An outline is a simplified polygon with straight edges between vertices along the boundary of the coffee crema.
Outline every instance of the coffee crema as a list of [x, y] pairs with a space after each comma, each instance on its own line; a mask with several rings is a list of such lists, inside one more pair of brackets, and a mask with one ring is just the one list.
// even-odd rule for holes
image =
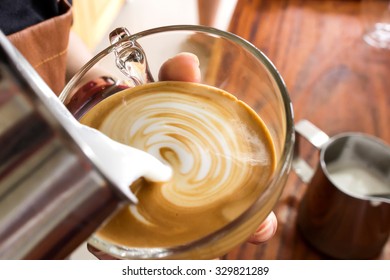
[[99, 130], [114, 140], [148, 152], [173, 169], [173, 177], [169, 182], [157, 184], [140, 180], [131, 187], [139, 200], [138, 204], [125, 207], [110, 219], [96, 234], [98, 238], [114, 244], [130, 247], [168, 247], [182, 245], [206, 236], [226, 225], [244, 212], [257, 198], [263, 192], [274, 171], [276, 163], [274, 147], [269, 132], [260, 117], [247, 105], [223, 90], [200, 84], [181, 82], [158, 82], [140, 86], [117, 93], [102, 101], [89, 111], [80, 121], [85, 124]]

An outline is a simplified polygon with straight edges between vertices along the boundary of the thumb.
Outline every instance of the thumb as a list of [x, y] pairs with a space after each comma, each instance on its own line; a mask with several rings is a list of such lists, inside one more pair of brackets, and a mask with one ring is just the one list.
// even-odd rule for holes
[[199, 61], [198, 57], [191, 53], [184, 52], [176, 55], [168, 60], [161, 66], [159, 74], [159, 81], [176, 81], [197, 82], [201, 82], [201, 73], [199, 67]]

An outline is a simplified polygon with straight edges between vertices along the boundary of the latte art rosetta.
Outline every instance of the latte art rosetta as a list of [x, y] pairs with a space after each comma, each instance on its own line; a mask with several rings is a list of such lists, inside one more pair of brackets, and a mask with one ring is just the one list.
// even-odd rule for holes
[[[139, 205], [125, 209], [115, 217], [99, 232], [102, 236], [128, 246], [166, 246], [190, 241], [205, 235], [221, 227], [241, 214], [256, 198], [262, 191], [273, 171], [275, 163], [273, 148], [268, 132], [260, 118], [247, 106], [228, 93], [211, 87], [179, 82], [164, 82], [139, 87], [119, 93], [104, 101], [87, 113], [81, 122], [96, 128], [115, 140], [148, 152], [172, 167], [174, 174], [170, 182], [159, 185], [143, 185], [135, 190], [140, 202]], [[146, 236], [150, 238], [145, 244]]]

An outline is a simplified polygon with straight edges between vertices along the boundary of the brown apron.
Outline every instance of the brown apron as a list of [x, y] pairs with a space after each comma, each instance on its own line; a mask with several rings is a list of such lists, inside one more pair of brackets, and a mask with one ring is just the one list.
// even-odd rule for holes
[[72, 16], [71, 7], [66, 0], [61, 0], [58, 2], [60, 15], [27, 28], [19, 32], [7, 36], [14, 45], [30, 63], [38, 73], [57, 95], [61, 92], [65, 84], [66, 58], [69, 38], [69, 34], [72, 23]]

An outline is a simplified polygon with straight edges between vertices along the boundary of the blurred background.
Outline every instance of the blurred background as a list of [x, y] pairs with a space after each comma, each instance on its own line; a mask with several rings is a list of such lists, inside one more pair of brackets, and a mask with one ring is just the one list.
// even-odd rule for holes
[[159, 0], [73, 0], [74, 18], [73, 28], [92, 51], [97, 52], [108, 46], [108, 33], [117, 27], [127, 27], [131, 33], [134, 33], [156, 27], [167, 25], [182, 24], [197, 24], [216, 27], [223, 30], [227, 30], [232, 15], [237, 1], [238, 0], [167, 0], [163, 1]]

